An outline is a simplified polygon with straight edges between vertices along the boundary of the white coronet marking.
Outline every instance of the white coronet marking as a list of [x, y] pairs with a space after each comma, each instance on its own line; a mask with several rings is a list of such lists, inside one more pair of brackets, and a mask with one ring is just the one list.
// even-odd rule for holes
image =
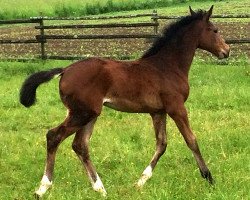
[[45, 175], [43, 175], [39, 189], [35, 192], [40, 198], [43, 194], [45, 194], [48, 189], [52, 186], [52, 181], [49, 181], [48, 177]]
[[143, 186], [148, 179], [151, 178], [152, 174], [152, 167], [149, 165], [143, 172], [141, 177], [137, 183], [137, 185], [139, 188], [143, 187]]
[[108, 194], [107, 193], [101, 180], [99, 176], [98, 175], [97, 173], [96, 176], [97, 180], [95, 182], [91, 181], [92, 182], [92, 186], [95, 191], [100, 192], [104, 197]]

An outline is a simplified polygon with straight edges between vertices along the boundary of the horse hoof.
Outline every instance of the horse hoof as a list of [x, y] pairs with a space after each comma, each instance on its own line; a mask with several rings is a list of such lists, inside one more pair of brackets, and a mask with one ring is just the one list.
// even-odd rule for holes
[[38, 200], [42, 197], [38, 194], [37, 193], [36, 191], [34, 194], [34, 198]]
[[215, 183], [213, 178], [212, 177], [211, 172], [208, 170], [204, 172], [201, 171], [201, 176], [204, 178], [212, 185]]
[[206, 178], [211, 185], [214, 185], [215, 183], [214, 179], [212, 177], [210, 173], [210, 176]]

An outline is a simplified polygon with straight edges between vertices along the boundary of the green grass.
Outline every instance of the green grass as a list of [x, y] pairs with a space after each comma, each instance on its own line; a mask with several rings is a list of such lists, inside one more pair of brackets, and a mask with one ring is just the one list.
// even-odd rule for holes
[[[150, 116], [143, 114], [130, 114], [118, 112], [105, 108], [96, 125], [90, 146], [92, 159], [100, 175], [108, 193], [108, 199], [141, 199], [145, 200], [166, 199], [213, 199], [244, 200], [250, 198], [250, 160], [249, 137], [250, 124], [249, 120], [250, 102], [250, 68], [247, 56], [221, 62], [196, 59], [191, 69], [190, 78], [191, 93], [187, 103], [191, 125], [198, 138], [201, 150], [216, 181], [215, 187], [210, 187], [208, 183], [201, 178], [194, 159], [174, 124], [172, 120], [168, 119], [168, 131], [169, 145], [167, 151], [158, 164], [153, 174], [152, 179], [147, 182], [143, 190], [139, 191], [135, 189], [133, 185], [149, 162], [154, 152], [155, 142]], [[18, 101], [19, 89], [24, 79], [30, 74], [36, 71], [61, 66], [67, 66], [70, 62], [64, 61], [50, 61], [43, 63], [28, 63], [0, 62], [0, 178], [0, 199], [6, 200], [13, 199], [20, 200], [33, 199], [33, 193], [38, 186], [43, 173], [46, 148], [46, 142], [45, 137], [47, 130], [57, 125], [64, 119], [66, 112], [59, 98], [58, 91], [58, 80], [54, 80], [45, 85], [39, 87], [37, 95], [38, 103], [29, 109], [22, 107]], [[71, 148], [72, 136], [59, 147], [56, 161], [54, 183], [52, 190], [45, 195], [44, 199], [58, 200], [65, 199], [101, 199], [101, 196], [93, 191], [80, 163]], [[157, 9], [160, 14], [186, 14], [189, 3], [195, 8], [209, 9], [211, 4], [215, 4], [214, 14], [230, 14], [249, 13], [249, 0], [190, 2], [164, 8]], [[0, 13], [5, 13], [3, 19], [33, 16], [37, 16], [41, 10], [45, 15], [54, 16], [56, 8], [60, 11], [57, 0], [51, 0], [49, 4], [45, 4], [41, 1], [31, 4], [26, 0], [12, 1], [1, 0]], [[79, 1], [63, 1], [62, 5], [72, 8], [70, 15], [80, 16], [73, 8], [79, 6]], [[139, 10], [135, 13], [148, 13], [148, 10]], [[123, 14], [131, 14], [131, 12], [125, 12]], [[93, 0], [93, 4], [99, 1]]]
[[79, 16], [96, 14], [111, 13], [123, 11], [140, 10], [144, 13], [149, 11], [147, 9], [151, 9], [163, 7], [164, 14], [169, 14], [176, 13], [176, 9], [178, 8], [178, 12], [186, 14], [188, 5], [197, 6], [198, 4], [200, 8], [206, 5], [207, 7], [213, 4], [219, 8], [217, 11], [218, 14], [241, 14], [245, 14], [249, 13], [249, 7], [250, 5], [248, 0], [204, 0], [203, 1], [199, 0], [141, 0], [90, 0], [81, 1], [79, 0], [74, 1], [70, 0], [50, 0], [49, 2], [44, 0], [36, 0], [31, 3], [27, 0], [12, 0], [11, 2], [8, 0], [1, 0], [0, 15], [0, 19], [7, 19], [24, 18], [38, 16], [42, 15], [47, 16], [59, 16], [63, 17], [72, 16]]
[[[149, 162], [154, 152], [155, 142], [150, 116], [143, 114], [130, 114], [118, 112], [105, 108], [96, 125], [91, 141], [91, 157], [100, 175], [108, 193], [108, 199], [136, 199], [140, 200], [171, 199], [217, 199], [240, 200], [250, 199], [250, 181], [249, 117], [250, 105], [250, 70], [248, 58], [244, 57], [219, 64], [213, 60], [205, 61], [195, 59], [190, 74], [191, 93], [186, 105], [188, 109], [191, 125], [198, 138], [199, 144], [204, 157], [216, 181], [215, 187], [211, 187], [208, 183], [201, 178], [194, 159], [174, 124], [172, 120], [168, 119], [168, 135], [169, 145], [167, 151], [157, 165], [152, 177], [141, 191], [136, 190], [133, 185]], [[66, 112], [60, 101], [58, 93], [58, 80], [55, 79], [45, 85], [40, 86], [37, 93], [37, 105], [27, 109], [20, 105], [18, 101], [19, 88], [27, 75], [35, 71], [67, 65], [71, 62], [57, 62], [51, 61], [43, 63], [18, 63], [0, 62], [0, 157], [0, 200], [16, 199], [20, 200], [33, 199], [33, 192], [38, 186], [43, 173], [46, 148], [45, 136], [48, 129], [57, 125], [64, 119]], [[71, 149], [72, 136], [59, 147], [55, 168], [54, 187], [45, 195], [44, 199], [58, 200], [67, 199], [101, 199], [100, 195], [93, 191], [79, 160]]]

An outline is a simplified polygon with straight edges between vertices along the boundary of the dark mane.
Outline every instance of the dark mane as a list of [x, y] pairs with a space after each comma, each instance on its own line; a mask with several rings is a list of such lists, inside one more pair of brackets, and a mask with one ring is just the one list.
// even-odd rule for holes
[[200, 10], [199, 11], [194, 14], [195, 15], [191, 15], [183, 17], [176, 22], [174, 22], [168, 26], [164, 28], [162, 35], [163, 36], [161, 36], [155, 40], [151, 47], [143, 54], [142, 58], [146, 58], [156, 54], [163, 46], [170, 44], [171, 41], [177, 36], [177, 32], [183, 27], [187, 25], [196, 20], [202, 19], [205, 13], [207, 12]]

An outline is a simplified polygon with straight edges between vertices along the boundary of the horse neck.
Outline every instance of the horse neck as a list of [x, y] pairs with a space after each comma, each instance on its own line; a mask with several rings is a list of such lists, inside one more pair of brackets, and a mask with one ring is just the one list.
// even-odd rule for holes
[[186, 76], [188, 76], [189, 70], [196, 50], [198, 46], [198, 41], [199, 35], [201, 32], [201, 30], [194, 29], [194, 25], [190, 25], [190, 27], [186, 27], [182, 29], [179, 37], [175, 40], [171, 42], [167, 45], [162, 48], [154, 57], [154, 59], [161, 61], [158, 63], [160, 68], [165, 69], [168, 71], [170, 70], [175, 71], [179, 71], [183, 72]]

